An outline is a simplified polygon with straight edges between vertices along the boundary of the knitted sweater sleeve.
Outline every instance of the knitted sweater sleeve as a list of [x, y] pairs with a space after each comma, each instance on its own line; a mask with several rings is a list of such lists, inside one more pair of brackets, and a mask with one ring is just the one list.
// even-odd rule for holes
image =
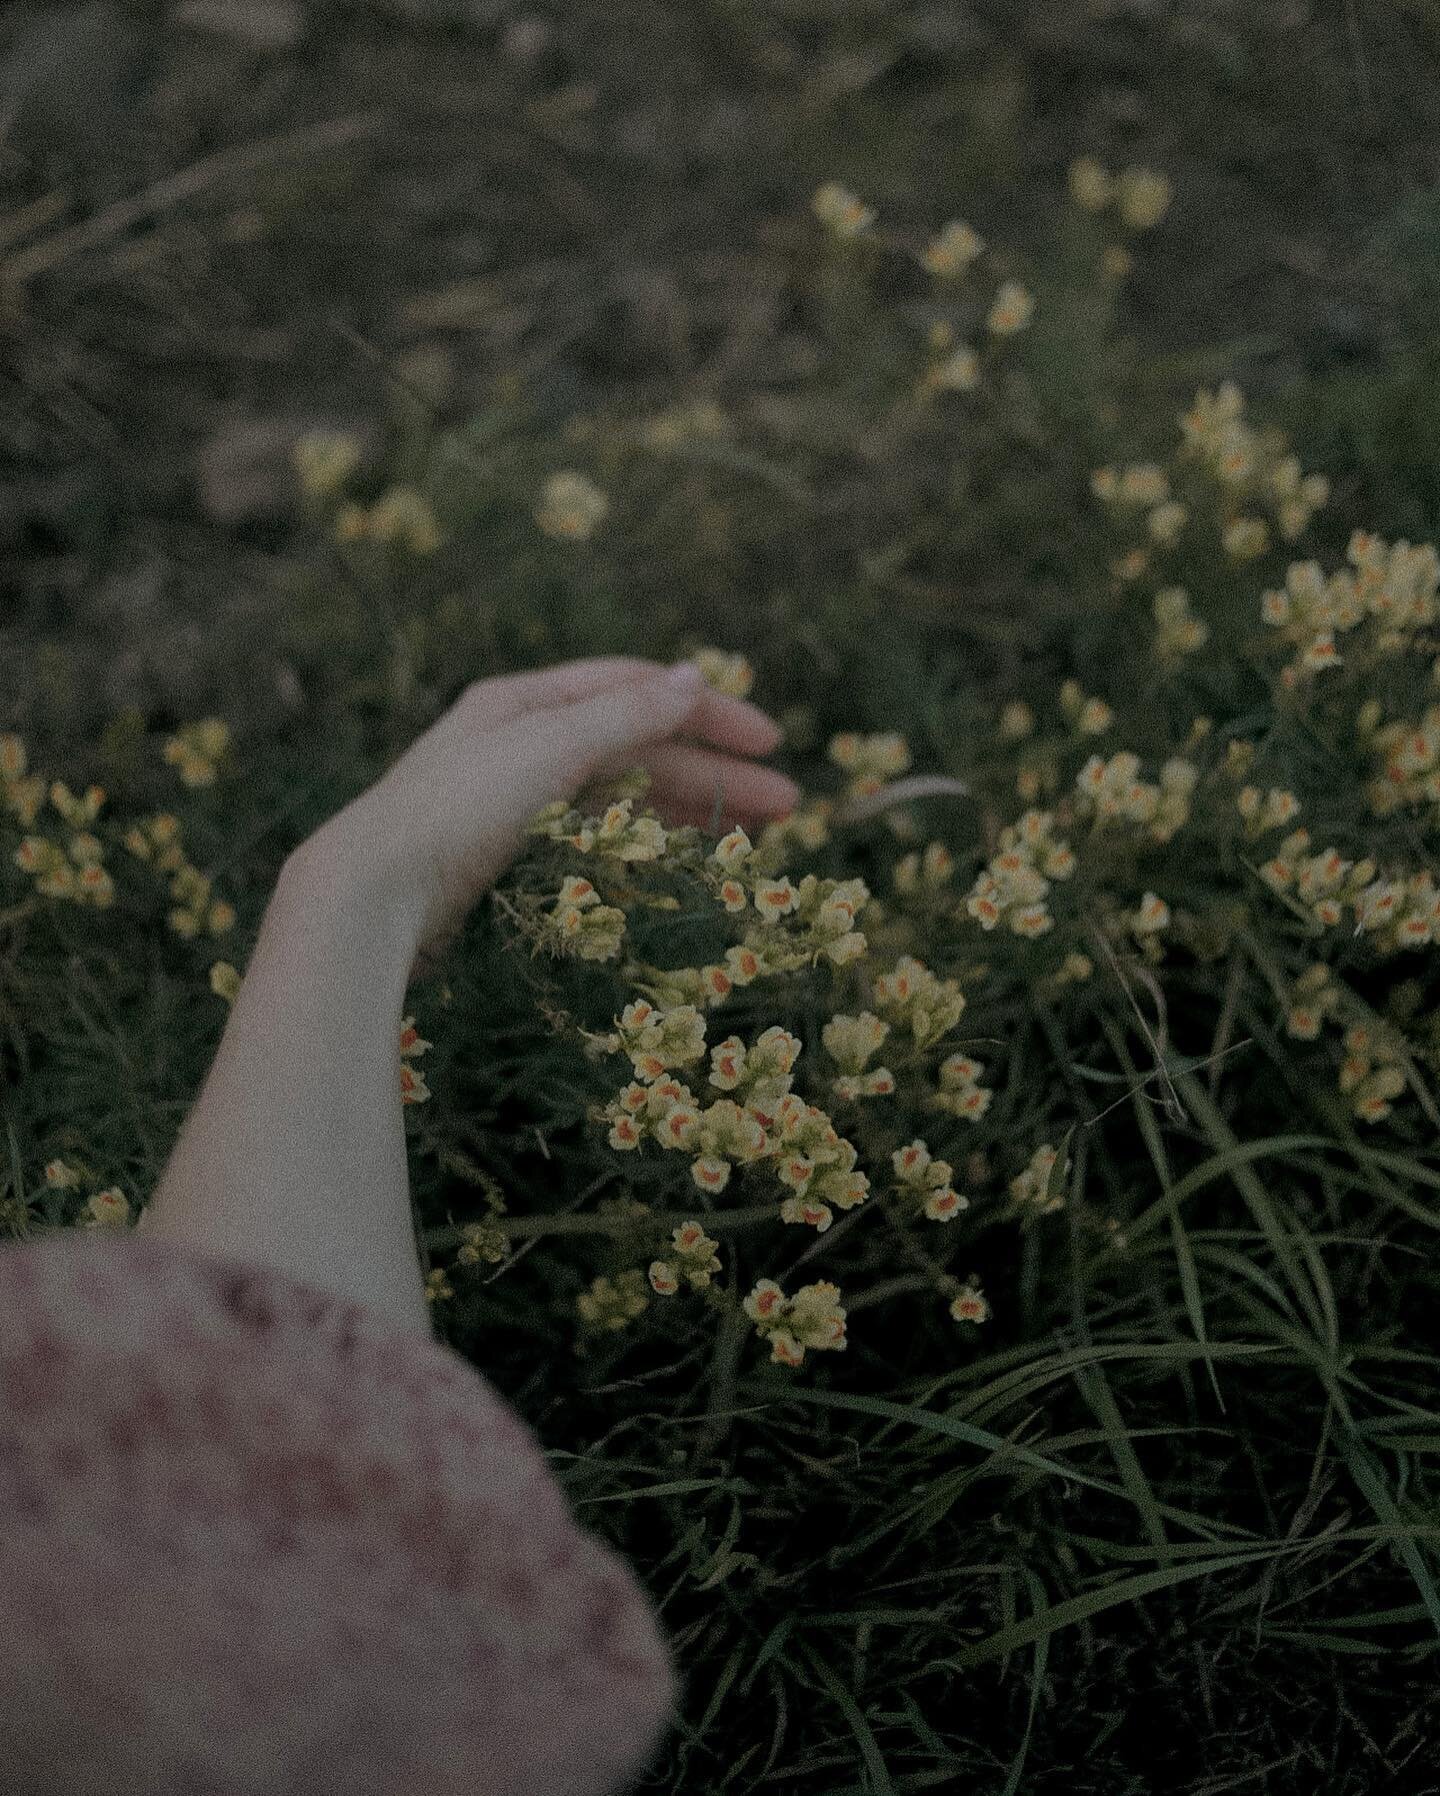
[[0, 1248], [0, 1762], [10, 1796], [603, 1796], [623, 1788], [654, 1754], [677, 1694], [676, 1676], [653, 1607], [622, 1560], [577, 1525], [532, 1433], [486, 1380], [447, 1347], [269, 1269], [206, 1257], [140, 1237], [85, 1234]]

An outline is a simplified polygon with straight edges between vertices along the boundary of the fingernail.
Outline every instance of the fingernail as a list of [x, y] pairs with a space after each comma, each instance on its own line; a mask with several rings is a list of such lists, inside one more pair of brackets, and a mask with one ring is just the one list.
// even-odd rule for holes
[[682, 692], [697, 693], [704, 682], [700, 669], [692, 662], [680, 662], [670, 667], [663, 677], [667, 683]]

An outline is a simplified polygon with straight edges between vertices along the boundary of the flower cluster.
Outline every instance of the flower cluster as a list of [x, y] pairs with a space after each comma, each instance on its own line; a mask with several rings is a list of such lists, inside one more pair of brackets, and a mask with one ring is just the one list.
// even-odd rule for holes
[[[82, 1228], [122, 1228], [128, 1223], [132, 1212], [130, 1202], [118, 1187], [110, 1186], [93, 1192], [86, 1201], [80, 1222]], [[62, 1159], [55, 1159], [45, 1164], [44, 1175], [47, 1187], [53, 1190], [77, 1190], [88, 1180], [84, 1172]]]
[[[1314, 513], [1329, 500], [1329, 482], [1320, 474], [1305, 475], [1279, 432], [1257, 430], [1245, 420], [1243, 394], [1233, 381], [1226, 381], [1214, 392], [1199, 390], [1191, 410], [1181, 418], [1182, 456], [1198, 463], [1216, 479], [1231, 502], [1230, 521], [1264, 522], [1238, 509], [1246, 504], [1262, 506], [1274, 515], [1281, 537], [1290, 542], [1302, 535]], [[1269, 543], [1266, 532], [1259, 553]]]
[[909, 894], [933, 891], [943, 887], [951, 878], [955, 869], [955, 858], [950, 849], [940, 842], [930, 842], [923, 851], [913, 851], [901, 857], [896, 863], [893, 876], [893, 886], [896, 893]]
[[575, 470], [561, 470], [551, 475], [546, 481], [534, 513], [536, 523], [545, 534], [561, 540], [584, 541], [589, 539], [609, 515], [610, 503], [606, 495], [584, 474]]
[[867, 1097], [892, 1095], [896, 1088], [895, 1076], [886, 1066], [870, 1068], [869, 1063], [890, 1034], [890, 1025], [869, 1011], [856, 1015], [836, 1014], [822, 1028], [822, 1041], [826, 1051], [840, 1070], [840, 1075], [832, 1082], [831, 1091], [837, 1102], [850, 1102]]
[[[106, 799], [100, 786], [91, 785], [83, 795], [74, 794], [66, 784], [56, 781], [49, 786], [48, 801], [69, 832], [64, 844], [39, 835], [26, 835], [13, 855], [16, 866], [34, 878], [37, 892], [44, 896], [107, 909], [114, 901], [114, 881], [104, 865], [105, 846], [93, 830]], [[21, 791], [23, 800], [12, 807], [36, 822], [41, 804], [25, 772], [24, 748], [17, 738], [7, 738], [9, 764], [16, 768], [11, 791]]]
[[972, 392], [979, 386], [981, 375], [980, 358], [972, 346], [957, 340], [953, 326], [942, 320], [931, 326], [928, 340], [933, 357], [919, 384], [918, 395], [923, 398], [937, 392]]
[[1346, 555], [1350, 565], [1327, 575], [1316, 561], [1296, 562], [1287, 568], [1284, 588], [1265, 591], [1261, 601], [1262, 619], [1298, 652], [1280, 675], [1282, 684], [1292, 689], [1302, 678], [1340, 666], [1342, 657], [1335, 638], [1373, 620], [1375, 649], [1385, 654], [1405, 649], [1417, 632], [1431, 627], [1440, 613], [1436, 598], [1440, 587], [1440, 557], [1431, 545], [1413, 546], [1403, 541], [1387, 544], [1371, 534], [1357, 531], [1352, 535]]
[[987, 931], [1004, 922], [1015, 935], [1033, 938], [1049, 932], [1054, 922], [1045, 902], [1053, 882], [1068, 879], [1075, 871], [1076, 859], [1068, 843], [1054, 833], [1054, 814], [1031, 809], [1001, 833], [1000, 850], [976, 879], [967, 899], [966, 912]]
[[34, 823], [46, 796], [45, 782], [41, 776], [28, 772], [28, 753], [24, 742], [17, 734], [0, 734], [0, 804], [26, 829]]
[[1064, 1207], [1063, 1181], [1068, 1168], [1060, 1162], [1059, 1150], [1045, 1143], [1035, 1151], [1025, 1169], [1010, 1182], [1009, 1189], [1012, 1201], [1020, 1209], [1043, 1215], [1059, 1210]]
[[135, 859], [154, 865], [158, 871], [169, 876], [172, 907], [168, 915], [169, 928], [186, 939], [193, 939], [204, 932], [216, 937], [228, 932], [236, 921], [234, 908], [228, 901], [214, 898], [212, 881], [189, 862], [184, 852], [181, 825], [170, 813], [157, 813], [130, 827], [123, 844]]
[[591, 881], [581, 876], [572, 876], [565, 879], [551, 909], [541, 922], [541, 940], [556, 954], [572, 954], [583, 960], [609, 960], [617, 957], [624, 942], [626, 919], [623, 909], [602, 904], [599, 894]]
[[211, 718], [183, 726], [163, 744], [163, 753], [166, 763], [176, 767], [183, 783], [190, 788], [207, 787], [214, 784], [221, 763], [231, 744], [230, 727], [222, 720]]
[[1074, 202], [1085, 211], [1097, 213], [1113, 207], [1126, 228], [1138, 232], [1152, 229], [1164, 219], [1171, 201], [1171, 186], [1164, 174], [1136, 166], [1113, 175], [1093, 156], [1082, 156], [1071, 163], [1068, 173], [1069, 192]]
[[988, 1111], [993, 1095], [993, 1091], [979, 1083], [985, 1067], [965, 1053], [956, 1053], [947, 1057], [939, 1067], [939, 1086], [931, 1098], [933, 1106], [971, 1123], [977, 1123]]
[[1350, 1100], [1353, 1113], [1364, 1122], [1376, 1123], [1390, 1114], [1393, 1100], [1404, 1090], [1406, 1083], [1403, 1049], [1392, 1032], [1357, 1023], [1347, 1030], [1344, 1039], [1345, 1054], [1339, 1074], [1339, 1090]]
[[1108, 757], [1092, 756], [1076, 778], [1077, 809], [1081, 815], [1091, 815], [1097, 827], [1114, 820], [1140, 825], [1155, 842], [1169, 842], [1190, 818], [1192, 795], [1199, 780], [1199, 769], [1185, 757], [1172, 757], [1162, 765], [1157, 783], [1140, 779], [1141, 758], [1127, 750]]
[[812, 199], [812, 210], [819, 221], [831, 234], [840, 239], [852, 239], [868, 231], [876, 218], [876, 211], [837, 181], [829, 181], [819, 186]]
[[1353, 863], [1333, 847], [1312, 855], [1307, 853], [1311, 839], [1308, 831], [1300, 828], [1282, 841], [1276, 853], [1258, 869], [1261, 878], [1276, 892], [1290, 896], [1305, 908], [1319, 927], [1331, 929], [1342, 922], [1347, 908], [1356, 908], [1375, 877], [1376, 867], [1372, 859]]
[[920, 253], [919, 260], [926, 271], [937, 278], [952, 279], [963, 276], [985, 249], [985, 242], [967, 222], [951, 219]]
[[360, 466], [363, 451], [360, 440], [351, 433], [328, 430], [313, 430], [299, 438], [292, 451], [292, 462], [302, 491], [307, 498], [324, 502], [338, 497]]
[[760, 1278], [742, 1304], [746, 1315], [755, 1323], [757, 1334], [770, 1342], [772, 1362], [792, 1367], [801, 1365], [806, 1350], [843, 1350], [846, 1346], [846, 1311], [840, 1303], [840, 1291], [837, 1285], [823, 1280], [803, 1287], [789, 1298], [777, 1282]]
[[1115, 717], [1112, 708], [1100, 698], [1086, 695], [1077, 681], [1072, 679], [1063, 682], [1060, 691], [1060, 705], [1064, 716], [1078, 735], [1085, 736], [1104, 734], [1112, 725]]
[[1325, 1020], [1336, 1013], [1340, 1006], [1340, 994], [1328, 965], [1322, 962], [1312, 964], [1294, 983], [1286, 1016], [1286, 1031], [1292, 1039], [1311, 1041], [1319, 1037]]
[[670, 836], [657, 818], [648, 815], [634, 816], [634, 799], [624, 798], [612, 805], [598, 818], [585, 818], [563, 800], [542, 809], [531, 826], [533, 834], [545, 836], [579, 852], [622, 862], [652, 862], [660, 860], [667, 851]]
[[1263, 793], [1259, 787], [1247, 785], [1237, 793], [1236, 806], [1245, 823], [1247, 836], [1252, 839], [1288, 825], [1298, 815], [1301, 808], [1300, 802], [1293, 792], [1272, 787]]
[[600, 1275], [594, 1279], [588, 1291], [580, 1293], [576, 1300], [578, 1314], [584, 1323], [599, 1330], [614, 1331], [622, 1329], [648, 1307], [645, 1276], [636, 1268], [627, 1268], [613, 1277]]
[[710, 687], [718, 692], [740, 699], [747, 699], [753, 687], [755, 675], [753, 666], [744, 655], [708, 647], [697, 650], [691, 658]]
[[912, 764], [910, 750], [903, 737], [895, 733], [865, 734], [847, 732], [834, 736], [828, 746], [828, 758], [848, 775], [846, 790], [850, 797], [869, 797], [880, 791], [887, 782], [905, 773]]
[[969, 1199], [952, 1187], [953, 1169], [949, 1163], [933, 1158], [924, 1140], [917, 1139], [895, 1151], [892, 1160], [897, 1187], [917, 1200], [920, 1213], [929, 1221], [947, 1222], [969, 1207]]
[[1035, 301], [1029, 290], [1016, 280], [1009, 280], [1001, 284], [994, 297], [986, 321], [987, 329], [995, 336], [1011, 336], [1025, 329], [1033, 318]]
[[342, 507], [335, 517], [336, 538], [343, 543], [364, 543], [399, 547], [415, 557], [430, 556], [440, 547], [444, 539], [430, 501], [417, 489], [408, 485], [397, 485], [387, 490], [369, 508], [352, 503]]
[[1430, 707], [1418, 723], [1402, 720], [1379, 726], [1380, 702], [1372, 701], [1357, 721], [1369, 747], [1381, 764], [1381, 771], [1368, 790], [1374, 813], [1383, 817], [1407, 805], [1428, 804], [1440, 806], [1440, 706]]
[[1153, 613], [1155, 624], [1155, 654], [1162, 663], [1174, 663], [1199, 651], [1210, 639], [1210, 626], [1193, 613], [1189, 593], [1179, 585], [1164, 587], [1155, 593], [1153, 604]]
[[403, 1106], [411, 1106], [427, 1101], [431, 1094], [424, 1073], [412, 1063], [427, 1051], [433, 1044], [419, 1035], [413, 1016], [406, 1016], [402, 1021], [399, 1040], [400, 1068], [400, 1087]]
[[1351, 862], [1333, 848], [1308, 856], [1309, 834], [1301, 829], [1284, 840], [1277, 854], [1258, 869], [1261, 877], [1273, 890], [1288, 895], [1303, 906], [1321, 929], [1339, 927], [1348, 911], [1354, 919], [1354, 934], [1369, 936], [1381, 954], [1420, 948], [1440, 940], [1440, 889], [1429, 871], [1378, 877], [1374, 859]]
[[734, 1035], [710, 1050], [709, 1085], [723, 1095], [706, 1104], [670, 1071], [699, 1063], [705, 1054], [704, 1017], [691, 1006], [665, 1012], [641, 1000], [627, 1006], [610, 1041], [630, 1056], [637, 1077], [604, 1110], [613, 1149], [633, 1152], [646, 1140], [691, 1156], [691, 1178], [700, 1189], [713, 1194], [725, 1189], [736, 1166], [765, 1162], [791, 1194], [781, 1205], [779, 1219], [826, 1230], [836, 1208], [848, 1209], [865, 1200], [869, 1180], [858, 1170], [855, 1146], [840, 1137], [828, 1115], [794, 1095], [792, 1072], [802, 1044], [779, 1025], [768, 1028], [749, 1046]]
[[658, 1295], [667, 1296], [677, 1294], [683, 1277], [692, 1289], [700, 1290], [710, 1287], [713, 1274], [721, 1270], [721, 1263], [716, 1251], [719, 1243], [707, 1236], [700, 1222], [691, 1219], [673, 1230], [671, 1257], [653, 1261], [647, 1271], [651, 1287]]
[[854, 926], [871, 895], [863, 879], [833, 880], [806, 874], [797, 885], [786, 876], [763, 871], [769, 859], [764, 841], [757, 848], [743, 829], [736, 829], [720, 840], [705, 867], [718, 901], [727, 913], [737, 917], [755, 914], [760, 921], [727, 956], [726, 970], [735, 984], [747, 984], [763, 974], [791, 971], [823, 959], [837, 967], [859, 958], [866, 950], [866, 936]]
[[896, 1027], [908, 1031], [917, 1050], [922, 1051], [934, 1045], [957, 1024], [967, 1002], [956, 981], [939, 978], [914, 956], [902, 955], [889, 973], [875, 977], [872, 986], [872, 1002]]

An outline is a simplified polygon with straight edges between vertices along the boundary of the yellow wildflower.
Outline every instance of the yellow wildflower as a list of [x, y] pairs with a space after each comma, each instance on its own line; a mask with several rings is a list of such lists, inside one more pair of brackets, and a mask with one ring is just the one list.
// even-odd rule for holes
[[353, 434], [326, 430], [313, 430], [300, 437], [292, 450], [292, 461], [303, 493], [310, 499], [328, 500], [338, 495], [359, 466], [362, 454], [361, 442]]
[[551, 475], [545, 484], [534, 515], [539, 527], [547, 534], [560, 540], [586, 541], [604, 521], [611, 509], [607, 497], [587, 476], [577, 470], [562, 470]]
[[934, 276], [951, 278], [963, 275], [985, 248], [984, 241], [967, 222], [951, 220], [919, 255], [922, 265]]
[[991, 1313], [990, 1306], [978, 1282], [972, 1277], [959, 1291], [951, 1303], [949, 1312], [954, 1320], [979, 1324], [989, 1320]]
[[741, 699], [747, 698], [752, 690], [755, 676], [753, 667], [743, 655], [712, 648], [701, 648], [691, 658], [710, 687], [724, 694]]
[[1123, 223], [1131, 230], [1142, 231], [1152, 229], [1161, 222], [1170, 206], [1172, 192], [1169, 180], [1162, 173], [1138, 167], [1126, 168], [1116, 179], [1116, 194], [1119, 213]]
[[209, 975], [210, 990], [229, 1004], [234, 1002], [241, 986], [241, 977], [234, 965], [226, 961], [218, 960], [212, 964]]
[[88, 1200], [86, 1207], [88, 1214], [87, 1227], [123, 1227], [129, 1220], [131, 1209], [129, 1202], [118, 1188], [111, 1187], [97, 1193]]
[[812, 210], [821, 223], [835, 236], [842, 239], [852, 239], [869, 230], [876, 217], [875, 211], [837, 181], [829, 181], [818, 188], [812, 199]]
[[1021, 283], [1013, 280], [1004, 282], [995, 295], [987, 319], [987, 327], [992, 334], [1000, 336], [1013, 335], [1026, 328], [1031, 321], [1034, 310], [1034, 298]]
[[1070, 163], [1067, 180], [1070, 196], [1076, 205], [1089, 212], [1099, 212], [1110, 204], [1114, 196], [1114, 184], [1112, 176], [1096, 158], [1085, 154]]

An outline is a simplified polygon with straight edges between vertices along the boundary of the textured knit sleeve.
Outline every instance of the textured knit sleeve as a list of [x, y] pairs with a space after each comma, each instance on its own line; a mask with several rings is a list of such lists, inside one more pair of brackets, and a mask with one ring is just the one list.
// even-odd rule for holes
[[379, 1315], [263, 1268], [211, 1259], [142, 1238], [84, 1235], [0, 1248], [0, 1784], [9, 1796], [594, 1796], [623, 1789], [657, 1749], [678, 1690], [655, 1610], [623, 1561], [577, 1525], [532, 1433], [481, 1375], [439, 1342], [402, 1333]]

